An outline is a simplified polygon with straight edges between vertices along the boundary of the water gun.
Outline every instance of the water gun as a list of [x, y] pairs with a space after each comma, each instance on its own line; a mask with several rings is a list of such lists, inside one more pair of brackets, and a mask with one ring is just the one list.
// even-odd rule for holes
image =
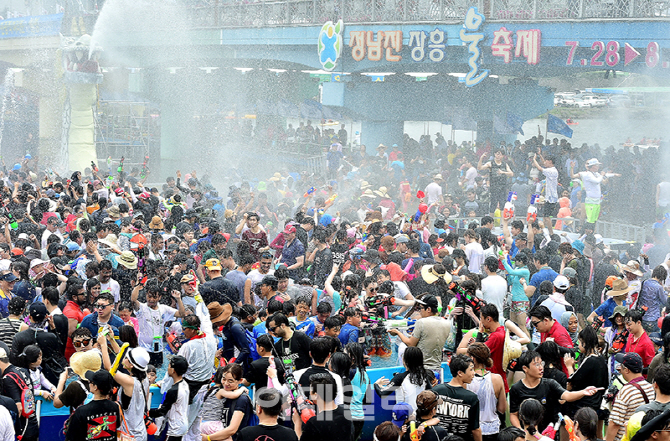
[[624, 350], [629, 335], [629, 331], [626, 330], [616, 335], [613, 340], [611, 345], [611, 349], [615, 351], [620, 352]]
[[596, 331], [600, 329], [604, 323], [604, 319], [603, 316], [596, 316], [591, 324], [591, 327]]
[[559, 414], [559, 418], [558, 422], [553, 425], [550, 424], [541, 434], [548, 437], [548, 438], [555, 439], [556, 433], [558, 433], [559, 428], [561, 423], [563, 419], [561, 414]]
[[471, 307], [474, 313], [478, 315], [485, 303], [482, 299], [480, 299], [475, 295], [470, 294], [457, 284], [457, 283], [453, 282], [449, 285], [449, 289], [455, 292], [458, 301], [465, 301], [466, 305]]
[[175, 332], [170, 332], [166, 335], [166, 339], [169, 345], [174, 348], [175, 351], [179, 351], [182, 345], [182, 344]]
[[652, 226], [653, 229], [663, 228], [665, 225], [670, 219], [670, 213], [665, 213], [664, 217], [659, 221], [654, 223]]
[[338, 196], [337, 194], [334, 194], [326, 200], [325, 203], [326, 206], [331, 205], [336, 200]]
[[508, 194], [507, 201], [505, 202], [502, 215], [503, 215], [503, 219], [510, 219], [514, 217], [515, 207], [513, 202], [518, 198], [516, 192], [510, 191]]
[[560, 413], [559, 412], [559, 417], [561, 420], [562, 418], [565, 425], [566, 431], [568, 432], [570, 441], [580, 441], [579, 437], [576, 435], [573, 422], [568, 416], [564, 416]]
[[99, 170], [94, 161], [91, 161], [91, 165], [92, 169], [94, 172], [98, 172]]
[[303, 423], [306, 424], [309, 419], [315, 416], [315, 406], [305, 395], [300, 385], [296, 383], [294, 376], [286, 372], [285, 376], [286, 382], [292, 402], [300, 416]]
[[305, 193], [303, 197], [307, 198], [308, 196], [313, 194], [316, 190], [316, 188], [314, 187], [310, 187], [306, 193]]
[[141, 169], [140, 177], [141, 179], [145, 179], [147, 174], [149, 170], [148, 169], [147, 163], [149, 158], [148, 156], [145, 156], [142, 166], [142, 171]]
[[111, 367], [109, 371], [112, 376], [114, 376], [119, 367], [119, 366], [121, 362], [125, 356], [127, 351], [130, 349], [129, 344], [128, 342], [125, 342], [121, 347], [118, 354], [117, 355], [114, 362]]
[[413, 441], [418, 441], [421, 439], [421, 435], [420, 435], [416, 426], [416, 422], [411, 420], [410, 425], [410, 440]]
[[531, 194], [530, 204], [527, 211], [527, 219], [526, 217], [527, 222], [532, 223], [530, 222], [535, 222], [537, 218], [537, 210], [535, 206], [534, 207], [535, 201], [539, 198], [539, 194], [533, 194], [532, 196]]
[[364, 303], [367, 307], [371, 309], [375, 309], [381, 307], [386, 307], [394, 305], [395, 301], [395, 297], [390, 296], [386, 295], [374, 295], [376, 296], [369, 297], [365, 299]]

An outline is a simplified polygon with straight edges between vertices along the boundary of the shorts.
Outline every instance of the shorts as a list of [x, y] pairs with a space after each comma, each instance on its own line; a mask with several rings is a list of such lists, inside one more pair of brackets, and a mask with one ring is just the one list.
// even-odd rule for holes
[[599, 203], [597, 204], [586, 203], [585, 205], [586, 221], [589, 223], [596, 223], [599, 217], [601, 207]]
[[204, 422], [201, 422], [200, 426], [200, 430], [202, 435], [211, 435], [219, 431], [224, 429], [224, 424], [220, 421], [208, 421]]
[[558, 202], [554, 203], [550, 203], [546, 202], [542, 205], [541, 214], [542, 212], [541, 217], [556, 217], [558, 213], [560, 207]]
[[530, 303], [529, 301], [512, 301], [510, 312], [519, 313], [527, 313], [529, 309]]

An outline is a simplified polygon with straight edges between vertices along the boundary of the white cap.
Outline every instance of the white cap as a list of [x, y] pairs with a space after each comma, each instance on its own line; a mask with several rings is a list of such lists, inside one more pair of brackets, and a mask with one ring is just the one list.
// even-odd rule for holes
[[596, 165], [601, 165], [597, 158], [592, 158], [588, 160], [587, 159], [586, 166], [589, 167]]
[[570, 283], [568, 279], [563, 275], [558, 275], [554, 280], [553, 284], [555, 288], [562, 290], [566, 290], [570, 287]]

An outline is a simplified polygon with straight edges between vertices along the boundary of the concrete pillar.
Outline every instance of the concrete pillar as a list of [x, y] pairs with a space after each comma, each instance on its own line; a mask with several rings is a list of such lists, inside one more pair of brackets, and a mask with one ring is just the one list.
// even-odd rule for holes
[[390, 148], [394, 144], [402, 145], [404, 130], [404, 121], [362, 121], [361, 128], [361, 144], [365, 145], [367, 149], [367, 153], [371, 155], [375, 155], [377, 146], [382, 143]]

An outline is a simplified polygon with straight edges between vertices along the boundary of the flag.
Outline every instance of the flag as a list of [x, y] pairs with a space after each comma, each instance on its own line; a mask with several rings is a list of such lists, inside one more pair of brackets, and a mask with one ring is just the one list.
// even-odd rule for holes
[[505, 121], [504, 121], [496, 115], [494, 115], [493, 126], [494, 124], [494, 129], [497, 134], [505, 135], [509, 135], [513, 134], [513, 132], [509, 126], [508, 128], [508, 126]]
[[311, 119], [316, 119], [320, 120], [322, 117], [322, 105], [314, 100], [305, 99], [300, 108], [302, 118]]
[[506, 122], [509, 129], [515, 134], [519, 133], [522, 135], [524, 135], [522, 128], [524, 121], [521, 117], [513, 113], [507, 112], [507, 120]]
[[546, 131], [559, 134], [570, 138], [572, 137], [573, 131], [564, 121], [557, 117], [550, 114], [548, 114], [547, 123], [547, 127]]

